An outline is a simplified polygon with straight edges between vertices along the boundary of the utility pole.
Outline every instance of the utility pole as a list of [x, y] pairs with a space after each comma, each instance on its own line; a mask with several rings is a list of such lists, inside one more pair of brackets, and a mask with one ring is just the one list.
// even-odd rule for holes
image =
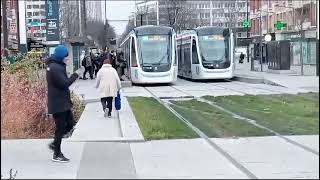
[[260, 32], [259, 44], [260, 46], [260, 51], [259, 56], [260, 54], [260, 60], [261, 72], [263, 71], [262, 60], [262, 1], [260, 1], [260, 28], [259, 26]]
[[[247, 7], [246, 10], [247, 8], [246, 15], [247, 22], [249, 22], [249, 0], [246, 0], [246, 5]], [[249, 62], [249, 43], [247, 43], [247, 62]], [[247, 40], [249, 37], [249, 27], [247, 27], [246, 32], [247, 30], [246, 34]], [[252, 66], [251, 69], [252, 71]]]
[[8, 32], [7, 17], [7, 0], [2, 0], [1, 2], [2, 4], [3, 12], [2, 16], [3, 20], [2, 18], [3, 24], [3, 35], [4, 41], [3, 39], [4, 45], [4, 56], [7, 57], [8, 55]]
[[156, 2], [156, 7], [157, 5], [156, 9], [157, 7], [157, 24], [159, 27], [159, 0]]

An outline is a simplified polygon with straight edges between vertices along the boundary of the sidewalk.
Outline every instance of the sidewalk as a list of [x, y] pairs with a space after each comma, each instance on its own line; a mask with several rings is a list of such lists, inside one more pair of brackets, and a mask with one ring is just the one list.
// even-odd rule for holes
[[[311, 91], [319, 92], [319, 77], [317, 76], [302, 76], [299, 74], [292, 72], [294, 73], [278, 74], [263, 71], [265, 72], [250, 71], [250, 62], [245, 62], [242, 64], [236, 63], [235, 74], [238, 77], [248, 81], [252, 80], [260, 83], [265, 82], [265, 83], [274, 84], [289, 88], [300, 89], [304, 90], [303, 89]], [[267, 67], [262, 68], [265, 70]]]
[[[150, 141], [141, 143], [91, 142], [77, 142], [63, 141], [63, 149], [66, 156], [71, 158], [71, 162], [64, 164], [51, 162], [52, 153], [48, 150], [47, 145], [50, 140], [1, 140], [1, 172], [4, 177], [8, 176], [10, 168], [18, 171], [16, 178], [46, 179], [75, 178], [185, 178], [248, 178], [248, 176], [237, 168], [234, 165], [202, 139], [181, 139], [179, 140], [166, 140]], [[232, 139], [211, 139], [239, 162], [258, 178], [319, 178], [319, 157], [298, 147], [291, 144], [287, 143], [282, 139], [273, 136], [271, 137], [259, 137]], [[310, 147], [314, 149], [319, 149], [319, 136], [294, 136], [290, 138], [298, 138]]]
[[[248, 174], [229, 160], [225, 156], [203, 139], [189, 139], [167, 140], [145, 141], [133, 113], [125, 96], [136, 96], [137, 94], [151, 96], [147, 90], [141, 87], [124, 88], [124, 92], [122, 100], [122, 110], [118, 113], [114, 112], [111, 119], [104, 118], [96, 89], [94, 87], [94, 81], [88, 80], [79, 80], [70, 88], [77, 94], [83, 94], [83, 100], [88, 102], [71, 138], [63, 140], [62, 149], [64, 154], [71, 159], [70, 163], [64, 164], [51, 162], [52, 153], [47, 146], [51, 139], [43, 139], [1, 140], [1, 174], [6, 178], [11, 168], [18, 171], [16, 178], [29, 178], [33, 179], [48, 178], [56, 179], [67, 178], [183, 178], [236, 178], [245, 179], [249, 178]], [[210, 139], [257, 178], [319, 178], [319, 156], [309, 152], [276, 136], [267, 137], [253, 137], [233, 139], [219, 138]], [[161, 88], [157, 87], [150, 87], [146, 89], [159, 96], [168, 96], [169, 92], [174, 97], [187, 95], [201, 91], [213, 92], [218, 90], [222, 91], [241, 88], [229, 83], [216, 86], [209, 84], [196, 85], [187, 81], [179, 81], [174, 86]], [[311, 135], [309, 136], [289, 136], [289, 138], [319, 152], [319, 135]], [[244, 87], [246, 92], [251, 88]]]

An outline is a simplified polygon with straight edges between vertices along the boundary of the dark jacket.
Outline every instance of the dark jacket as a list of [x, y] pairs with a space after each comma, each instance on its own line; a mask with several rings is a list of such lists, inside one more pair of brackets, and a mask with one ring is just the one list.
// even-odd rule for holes
[[46, 73], [48, 92], [48, 113], [51, 114], [67, 111], [71, 109], [72, 105], [69, 87], [77, 78], [78, 76], [77, 74], [73, 74], [70, 78], [67, 77], [66, 68], [66, 64], [62, 62], [57, 61], [53, 58], [49, 58], [47, 62], [47, 69]]

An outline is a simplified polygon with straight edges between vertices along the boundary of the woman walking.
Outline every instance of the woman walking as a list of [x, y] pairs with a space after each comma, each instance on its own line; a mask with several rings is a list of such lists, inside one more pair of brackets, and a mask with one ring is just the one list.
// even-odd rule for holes
[[121, 86], [120, 80], [118, 75], [115, 69], [113, 68], [109, 59], [105, 59], [103, 65], [97, 74], [96, 86], [99, 90], [102, 105], [105, 118], [107, 115], [110, 119], [112, 110], [112, 104], [113, 98], [117, 96], [117, 92], [120, 90]]

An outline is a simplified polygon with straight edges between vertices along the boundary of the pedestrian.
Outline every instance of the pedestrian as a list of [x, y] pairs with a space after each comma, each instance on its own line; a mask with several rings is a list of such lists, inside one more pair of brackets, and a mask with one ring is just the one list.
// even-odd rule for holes
[[97, 75], [96, 84], [96, 88], [98, 88], [100, 95], [102, 106], [104, 113], [104, 117], [108, 116], [109, 118], [111, 117], [112, 107], [112, 102], [114, 97], [117, 97], [117, 94], [121, 87], [121, 85], [119, 77], [115, 69], [111, 67], [111, 63], [109, 59], [105, 59], [104, 63], [102, 67], [99, 71]]
[[61, 142], [64, 135], [71, 132], [72, 134], [75, 123], [71, 109], [72, 105], [69, 87], [78, 77], [78, 73], [73, 73], [69, 79], [66, 72], [66, 58], [68, 55], [68, 51], [66, 47], [62, 45], [60, 45], [55, 48], [53, 55], [47, 60], [47, 68], [46, 73], [48, 92], [48, 114], [52, 114], [55, 121], [55, 130], [54, 141], [49, 144], [49, 148], [54, 151], [52, 161], [61, 162], [67, 162], [70, 160], [64, 156], [61, 151]]
[[99, 62], [99, 58], [97, 54], [93, 54], [91, 58], [92, 58], [92, 62], [93, 66], [92, 66], [94, 71], [95, 77], [96, 78], [97, 77], [97, 73], [99, 70], [100, 66]]
[[83, 74], [83, 80], [84, 80], [88, 79], [86, 77], [87, 72], [89, 73], [90, 79], [93, 79], [92, 67], [92, 63], [90, 54], [87, 52], [86, 53], [86, 54], [83, 60], [83, 63], [82, 64], [85, 68], [85, 70]]
[[116, 54], [114, 50], [111, 50], [109, 56], [109, 58], [111, 62], [112, 67], [115, 69], [117, 69], [116, 62]]
[[241, 63], [242, 64], [244, 59], [244, 55], [243, 52], [241, 52], [240, 57], [239, 63]]

